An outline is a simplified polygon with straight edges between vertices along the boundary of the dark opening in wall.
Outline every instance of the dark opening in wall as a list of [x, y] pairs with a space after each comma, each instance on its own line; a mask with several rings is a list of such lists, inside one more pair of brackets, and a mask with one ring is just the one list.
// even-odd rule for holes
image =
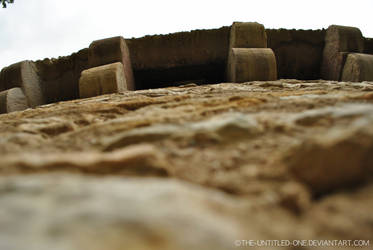
[[136, 89], [147, 89], [181, 85], [189, 83], [203, 84], [220, 83], [225, 81], [225, 71], [228, 51], [230, 27], [223, 27], [219, 29], [203, 30], [197, 30], [189, 32], [182, 32], [165, 35], [157, 35], [134, 39], [127, 39], [126, 42], [129, 49], [136, 85]]
[[136, 70], [135, 69], [134, 74], [136, 85], [136, 89], [143, 89], [160, 88], [165, 87], [182, 85], [190, 83], [194, 83], [200, 85], [204, 84], [208, 84], [219, 83], [224, 82], [225, 78], [225, 71], [226, 63], [212, 63], [208, 65], [202, 65], [184, 66], [172, 68], [164, 69], [158, 69]]

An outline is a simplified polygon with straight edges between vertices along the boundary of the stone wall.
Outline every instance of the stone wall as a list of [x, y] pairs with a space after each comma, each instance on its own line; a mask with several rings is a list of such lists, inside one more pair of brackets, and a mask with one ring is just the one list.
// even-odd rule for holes
[[279, 78], [300, 79], [320, 79], [320, 70], [324, 44], [325, 30], [306, 30], [268, 29], [266, 30], [268, 42], [268, 47], [273, 49], [276, 55]]
[[[228, 58], [230, 26], [217, 29], [203, 30], [196, 30], [189, 32], [182, 32], [165, 35], [146, 36], [141, 38], [127, 39], [126, 43], [128, 47], [135, 80], [135, 89], [146, 89], [180, 85], [193, 82], [199, 84], [218, 83], [227, 81], [225, 76]], [[320, 72], [324, 46], [325, 30], [306, 30], [266, 29], [268, 47], [274, 51], [277, 63], [278, 78], [288, 78], [305, 80], [322, 78]], [[50, 103], [79, 98], [79, 80], [82, 71], [91, 67], [88, 61], [89, 48], [85, 48], [69, 56], [52, 59], [45, 59], [34, 62], [37, 74], [40, 79], [42, 91], [45, 96], [45, 103]], [[373, 54], [373, 38], [365, 38], [365, 53]], [[1, 80], [7, 79], [1, 71], [0, 77], [0, 92], [16, 86], [6, 87], [7, 83]]]
[[369, 54], [373, 54], [373, 38], [366, 38], [365, 41], [365, 46], [364, 46], [365, 48], [364, 53]]
[[42, 88], [44, 94], [46, 98], [46, 103], [51, 103], [59, 101], [70, 100], [79, 98], [79, 88], [78, 84], [81, 73], [85, 69], [89, 68], [88, 61], [88, 49], [83, 49], [69, 56], [61, 57], [57, 59], [47, 59], [36, 61], [37, 69], [40, 78], [43, 83]]
[[[224, 73], [226, 69], [229, 43], [229, 35], [230, 27], [223, 27], [219, 29], [207, 30], [199, 30], [188, 32], [183, 32], [165, 35], [147, 36], [140, 38], [127, 40], [127, 44], [129, 48], [136, 81], [136, 85], [138, 89], [142, 89], [175, 85], [179, 82], [184, 83], [191, 81], [199, 83], [215, 83], [225, 81]], [[320, 79], [320, 67], [324, 42], [325, 30], [289, 30], [283, 29], [277, 30], [271, 29], [267, 29], [268, 47], [274, 50], [278, 65], [279, 78], [310, 79]]]
[[146, 36], [138, 39], [130, 39], [126, 40], [129, 48], [137, 89], [142, 89], [175, 85], [191, 81], [201, 83], [215, 83], [224, 81], [224, 77], [229, 43], [229, 33], [230, 27], [223, 27], [219, 29], [203, 30], [197, 30], [189, 32], [182, 32], [165, 35]]

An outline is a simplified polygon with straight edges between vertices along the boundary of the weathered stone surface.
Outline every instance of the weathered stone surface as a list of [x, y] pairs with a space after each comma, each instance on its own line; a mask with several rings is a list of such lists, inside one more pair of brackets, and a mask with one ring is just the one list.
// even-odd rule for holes
[[15, 111], [19, 111], [27, 109], [29, 107], [27, 101], [27, 99], [24, 94], [21, 88], [13, 88], [8, 90], [0, 92], [0, 114], [7, 113]]
[[260, 81], [277, 80], [277, 68], [275, 55], [271, 49], [259, 49], [237, 48], [233, 48], [230, 52], [229, 60], [228, 61], [227, 80], [230, 82], [235, 82], [237, 83], [251, 81]]
[[98, 250], [115, 249], [152, 249], [167, 250], [180, 249], [234, 249], [234, 240], [245, 236], [242, 232], [239, 223], [234, 217], [234, 213], [240, 211], [243, 207], [238, 200], [216, 191], [174, 180], [150, 179], [91, 178], [68, 175], [46, 175], [12, 178], [8, 179], [0, 178], [0, 245], [2, 249], [33, 250], [63, 249], [67, 250], [90, 249]]
[[346, 53], [356, 52], [357, 53], [364, 53], [364, 39], [361, 32], [358, 28], [352, 27], [340, 26], [334, 25], [330, 25], [326, 32], [325, 43], [323, 54], [322, 66], [321, 70], [322, 78], [328, 80], [334, 80], [338, 81], [341, 79], [343, 67], [344, 67], [346, 57]]
[[325, 39], [325, 30], [298, 30], [276, 29], [266, 29], [266, 32], [268, 40], [268, 47], [273, 50], [276, 57], [278, 76], [279, 79], [302, 79], [306, 80], [315, 79], [321, 79], [320, 68], [321, 70], [321, 64]]
[[373, 123], [373, 109], [372, 105], [361, 105], [351, 104], [333, 110], [329, 109], [323, 109], [318, 112], [307, 112], [300, 117], [295, 119], [297, 123], [309, 126], [316, 123], [321, 120], [334, 119], [341, 119], [349, 117], [360, 117], [366, 114], [365, 117], [355, 120], [349, 127], [341, 126], [336, 127], [302, 142], [289, 152], [289, 154], [284, 160], [284, 164], [288, 165], [292, 173], [303, 182], [307, 184], [314, 193], [324, 193], [339, 188], [347, 187], [351, 185], [362, 183], [371, 177], [373, 173], [373, 130], [367, 125]]
[[364, 53], [369, 54], [373, 54], [373, 38], [365, 38], [364, 51]]
[[196, 30], [189, 32], [181, 32], [164, 35], [147, 36], [140, 38], [126, 40], [129, 50], [136, 80], [136, 85], [140, 89], [145, 89], [159, 87], [174, 86], [180, 84], [180, 82], [194, 82], [198, 81], [202, 83], [215, 83], [224, 81], [226, 64], [228, 55], [229, 39], [229, 33], [230, 27], [223, 27], [218, 29], [204, 30]]
[[163, 68], [175, 68], [187, 65], [202, 65], [221, 62], [222, 63], [226, 62], [229, 43], [229, 35], [230, 27], [223, 27], [218, 29], [204, 30], [196, 30], [189, 32], [181, 32], [164, 35], [145, 36], [145, 37], [126, 40], [131, 53], [131, 59], [134, 70], [158, 69]]
[[342, 76], [342, 81], [360, 82], [365, 81], [373, 81], [373, 55], [356, 53], [352, 53], [347, 56], [347, 57]]
[[107, 173], [114, 174], [112, 173], [127, 175], [138, 175], [145, 176], [149, 175], [160, 176], [166, 176], [167, 172], [170, 168], [164, 158], [162, 152], [149, 145], [144, 144], [130, 147], [113, 152], [104, 154], [100, 154], [96, 152], [91, 152], [58, 154], [39, 155], [35, 154], [24, 154], [17, 158], [12, 157], [4, 157], [0, 170], [3, 175], [22, 172], [29, 173], [55, 171], [79, 171], [84, 173], [103, 174]]
[[42, 90], [46, 99], [46, 103], [50, 103], [75, 99], [79, 98], [79, 80], [82, 71], [89, 68], [88, 59], [88, 49], [83, 49], [68, 56], [60, 57], [56, 59], [55, 58], [49, 59], [39, 60], [35, 62], [38, 74], [42, 82]]
[[99, 40], [92, 42], [89, 47], [88, 58], [89, 63], [90, 67], [95, 67], [113, 63], [120, 62], [123, 64], [126, 81], [128, 90], [133, 90], [136, 88], [134, 80], [130, 55], [126, 42], [123, 37], [113, 37], [110, 38]]
[[11, 65], [3, 69], [0, 74], [0, 90], [4, 90], [12, 88], [18, 87], [22, 89], [27, 99], [28, 105], [31, 107], [35, 107], [41, 105], [45, 103], [45, 99], [44, 95], [42, 91], [41, 82], [38, 75], [35, 64], [30, 61], [24, 61]]
[[[337, 235], [329, 236], [330, 237], [336, 237], [340, 239], [370, 239], [369, 246], [361, 247], [363, 249], [367, 249], [371, 248], [373, 231], [373, 227], [371, 225], [371, 221], [373, 220], [373, 216], [370, 209], [373, 207], [373, 186], [371, 184], [362, 187], [362, 188], [354, 191], [340, 192], [328, 196], [315, 203], [309, 210], [307, 214], [310, 223], [317, 225], [320, 231], [333, 231]], [[359, 225], [359, 230], [356, 230], [356, 225]]]
[[123, 68], [123, 64], [119, 62], [118, 63], [114, 63], [97, 67], [91, 68], [82, 72], [81, 77], [79, 81], [79, 88], [80, 98], [84, 98], [96, 96], [106, 94], [122, 92], [127, 90], [127, 84]]
[[[236, 239], [337, 239], [371, 239], [373, 227], [371, 221], [372, 200], [373, 82], [352, 83], [317, 80], [308, 81], [290, 80], [257, 81], [238, 84], [230, 83], [198, 86], [193, 84], [177, 87], [126, 92], [41, 106], [35, 109], [0, 115], [0, 206], [0, 249], [89, 249], [121, 249], [123, 245], [131, 249], [234, 249]], [[291, 246], [270, 249], [295, 249]]]
[[[177, 86], [183, 82], [188, 83], [216, 83], [226, 81], [226, 67], [228, 59], [229, 45], [230, 27], [223, 27], [219, 29], [203, 30], [197, 30], [189, 32], [182, 32], [164, 35], [147, 36], [140, 38], [126, 40], [129, 49], [137, 86], [141, 89], [145, 89], [157, 87]], [[266, 29], [268, 40], [268, 47], [273, 49], [277, 60], [279, 78], [300, 79], [321, 79], [320, 71], [324, 44], [325, 30], [290, 30], [282, 29], [278, 30]]]
[[267, 48], [267, 38], [265, 29], [263, 25], [255, 22], [234, 22], [231, 27], [230, 34], [229, 50], [233, 48]]

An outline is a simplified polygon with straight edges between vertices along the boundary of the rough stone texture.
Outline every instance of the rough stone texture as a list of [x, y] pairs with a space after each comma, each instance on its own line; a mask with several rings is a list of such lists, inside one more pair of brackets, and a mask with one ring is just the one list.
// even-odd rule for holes
[[267, 38], [265, 29], [263, 25], [255, 22], [234, 22], [231, 27], [230, 34], [229, 49], [236, 48], [267, 48]]
[[182, 84], [186, 82], [215, 83], [224, 81], [226, 64], [228, 55], [229, 37], [230, 27], [223, 27], [219, 29], [203, 30], [196, 30], [189, 32], [181, 32], [165, 35], [146, 36], [141, 38], [131, 39], [126, 40], [131, 54], [131, 58], [137, 87], [141, 89], [160, 87]]
[[169, 168], [168, 164], [162, 156], [162, 152], [149, 145], [137, 145], [113, 152], [107, 153], [101, 155], [94, 152], [75, 153], [57, 154], [49, 154], [45, 156], [32, 154], [23, 154], [20, 158], [8, 157], [5, 156], [0, 167], [1, 174], [4, 175], [20, 172], [29, 173], [33, 173], [47, 169], [51, 171], [59, 171], [78, 170], [87, 173], [94, 173], [103, 174], [107, 173], [112, 174], [116, 171], [116, 174], [131, 175], [141, 175], [166, 176]]
[[[126, 39], [126, 43], [130, 52], [130, 59], [136, 81], [136, 89], [143, 89], [183, 85], [190, 83], [202, 84], [222, 82], [226, 80], [226, 68], [228, 59], [229, 45], [231, 27], [223, 27], [219, 29], [203, 30], [197, 30], [189, 32], [182, 32], [165, 35], [146, 36], [141, 38], [131, 39]], [[266, 29], [268, 48], [272, 48], [276, 56], [279, 78], [304, 79], [322, 79], [320, 72], [325, 36], [325, 30], [304, 30]], [[79, 98], [79, 79], [82, 71], [94, 66], [88, 60], [90, 49], [84, 49], [69, 56], [35, 61], [36, 71], [41, 81], [42, 89], [46, 103], [50, 103]], [[101, 65], [99, 61], [105, 58], [110, 61], [101, 64], [111, 63], [117, 61], [129, 61], [128, 56], [123, 59], [120, 55], [128, 53], [126, 47], [121, 46], [123, 39], [118, 38], [104, 39], [107, 49], [112, 51], [104, 56], [99, 56], [92, 60]], [[371, 39], [365, 38], [365, 53], [373, 54]], [[346, 54], [335, 54], [336, 60], [344, 61]], [[0, 79], [0, 90], [6, 90], [5, 84]], [[258, 31], [262, 32], [261, 25], [257, 24]], [[98, 45], [96, 53], [101, 53]]]
[[325, 35], [325, 30], [303, 30], [271, 29], [266, 29], [266, 32], [268, 40], [268, 47], [274, 51], [276, 57], [278, 72], [278, 77], [284, 79], [321, 79], [320, 71], [324, 45]]
[[373, 81], [373, 55], [356, 53], [352, 53], [347, 56], [347, 57], [345, 65], [343, 71], [341, 80], [344, 81], [358, 82], [367, 81]]
[[234, 48], [231, 49], [229, 58], [228, 62], [227, 79], [230, 82], [234, 82], [238, 83], [243, 82], [259, 80], [263, 81], [268, 80], [277, 80], [277, 72], [276, 59], [274, 54], [272, 50], [267, 48]]
[[373, 54], [373, 38], [365, 38], [364, 53], [369, 54]]
[[189, 32], [181, 32], [164, 35], [145, 36], [145, 37], [127, 40], [128, 46], [131, 52], [131, 59], [134, 69], [138, 70], [168, 68], [175, 68], [187, 65], [201, 65], [218, 62], [224, 62], [227, 58], [229, 39], [229, 33], [230, 27], [223, 27], [219, 29], [203, 30], [196, 30]]
[[75, 99], [79, 98], [79, 79], [82, 71], [89, 68], [88, 61], [88, 49], [83, 49], [78, 52], [66, 57], [60, 57], [57, 59], [47, 59], [36, 61], [35, 63], [37, 67], [38, 74], [42, 82], [42, 89], [47, 103], [51, 103], [55, 102]]
[[79, 81], [79, 88], [80, 98], [84, 98], [107, 94], [122, 92], [127, 90], [127, 85], [122, 63], [118, 62], [119, 63], [114, 63], [97, 67], [91, 68], [82, 72], [81, 77]]
[[[237, 84], [230, 83], [199, 86], [192, 84], [177, 87], [127, 92], [52, 104], [0, 116], [0, 249], [75, 249], [158, 249], [235, 249], [234, 241], [238, 239], [335, 239], [340, 240], [353, 239], [372, 240], [373, 162], [373, 82], [356, 83], [321, 81], [280, 80]], [[270, 249], [295, 249], [291, 246]], [[324, 249], [315, 247], [304, 247], [301, 249]]]
[[334, 25], [330, 25], [326, 32], [325, 41], [325, 45], [323, 53], [322, 65], [321, 72], [322, 78], [328, 80], [334, 80], [339, 81], [341, 78], [342, 72], [345, 62], [346, 57], [346, 53], [356, 52], [357, 53], [364, 53], [364, 39], [361, 32], [358, 28], [352, 27], [340, 26]]
[[45, 103], [45, 99], [41, 84], [42, 84], [37, 71], [36, 66], [33, 62], [29, 61], [24, 61], [11, 65], [3, 69], [0, 73], [0, 90], [6, 90], [12, 88], [18, 87], [22, 89], [27, 99], [28, 105], [31, 107], [35, 107], [41, 105]]
[[126, 42], [123, 37], [119, 36], [95, 41], [90, 44], [89, 48], [88, 59], [90, 67], [95, 67], [113, 63], [117, 62], [121, 62], [123, 64], [126, 81], [128, 90], [133, 90], [136, 88], [134, 80], [130, 55]]
[[8, 90], [0, 92], [0, 114], [7, 113], [15, 111], [19, 111], [27, 109], [29, 107], [27, 101], [27, 99], [22, 90], [23, 89], [17, 88], [13, 88]]

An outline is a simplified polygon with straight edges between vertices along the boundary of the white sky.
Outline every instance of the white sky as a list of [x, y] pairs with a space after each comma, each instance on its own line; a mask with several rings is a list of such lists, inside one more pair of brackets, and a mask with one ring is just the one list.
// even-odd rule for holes
[[126, 38], [139, 37], [149, 34], [163, 34], [196, 29], [207, 29], [230, 25], [234, 21], [256, 21], [264, 24], [266, 28], [311, 29], [327, 28], [330, 24], [335, 24], [359, 27], [365, 37], [373, 37], [373, 0], [229, 0], [129, 0], [74, 0], [70, 1], [54, 0], [15, 0], [15, 3], [10, 5], [5, 9], [0, 8], [0, 69], [13, 63], [27, 59], [32, 60], [68, 55], [88, 46], [94, 40], [121, 35]]

